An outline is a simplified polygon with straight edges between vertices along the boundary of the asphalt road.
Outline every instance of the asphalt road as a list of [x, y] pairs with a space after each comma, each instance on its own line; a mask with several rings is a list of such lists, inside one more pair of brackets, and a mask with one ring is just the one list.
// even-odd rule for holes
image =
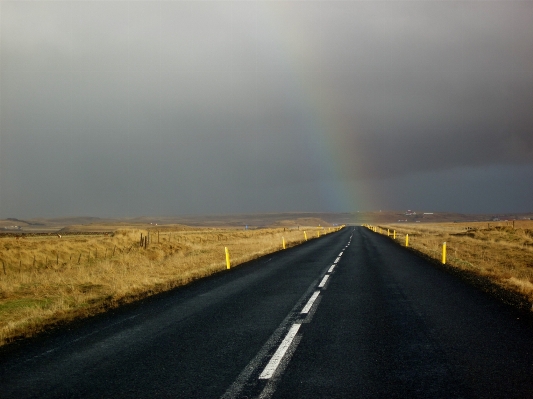
[[533, 398], [533, 331], [530, 324], [518, 313], [381, 236], [361, 227], [349, 228], [175, 290], [14, 347], [0, 350], [0, 398], [112, 397], [231, 398], [390, 398]]

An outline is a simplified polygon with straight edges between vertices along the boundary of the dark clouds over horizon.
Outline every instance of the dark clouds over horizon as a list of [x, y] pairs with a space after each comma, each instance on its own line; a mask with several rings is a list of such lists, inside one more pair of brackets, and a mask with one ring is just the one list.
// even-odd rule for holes
[[533, 212], [533, 1], [377, 1], [344, 1], [213, 1], [98, 1], [5, 1], [1, 3], [0, 82], [0, 218], [75, 215], [118, 216], [298, 211], [343, 211], [415, 208], [439, 211], [476, 212]]

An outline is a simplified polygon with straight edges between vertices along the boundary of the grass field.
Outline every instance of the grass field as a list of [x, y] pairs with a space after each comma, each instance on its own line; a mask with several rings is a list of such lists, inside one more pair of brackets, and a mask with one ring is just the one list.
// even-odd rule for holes
[[392, 237], [394, 229], [397, 235], [397, 240], [401, 245], [405, 245], [405, 235], [409, 234], [409, 246], [431, 257], [441, 261], [442, 257], [442, 244], [446, 241], [447, 264], [459, 269], [466, 270], [488, 278], [497, 285], [505, 289], [519, 294], [527, 298], [529, 302], [533, 302], [533, 221], [525, 220], [519, 220], [512, 222], [485, 222], [424, 224], [418, 223], [381, 225], [377, 226], [379, 231], [383, 234], [387, 234], [387, 228]]
[[[266, 254], [281, 250], [284, 238], [286, 248], [304, 242], [304, 230], [309, 240], [336, 230], [328, 227], [284, 227], [249, 230], [229, 228], [204, 228], [181, 226], [166, 226], [155, 229], [123, 228], [111, 233], [92, 234], [84, 233], [62, 235], [6, 236], [0, 237], [0, 346], [18, 337], [28, 337], [56, 324], [82, 317], [86, 317], [143, 297], [182, 285], [225, 269], [225, 246], [229, 249], [232, 267]], [[143, 239], [149, 235], [149, 244], [141, 246], [141, 234]]]

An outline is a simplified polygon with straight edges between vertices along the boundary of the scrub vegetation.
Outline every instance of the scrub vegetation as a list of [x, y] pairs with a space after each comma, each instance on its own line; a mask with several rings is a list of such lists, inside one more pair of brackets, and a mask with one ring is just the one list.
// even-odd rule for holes
[[421, 252], [439, 261], [442, 261], [442, 243], [446, 242], [447, 265], [488, 278], [491, 282], [504, 289], [518, 294], [526, 299], [529, 303], [533, 303], [533, 221], [525, 220], [511, 221], [458, 223], [445, 223], [425, 224], [419, 223], [382, 225], [378, 226], [383, 234], [387, 234], [387, 227], [392, 238], [393, 230], [397, 233], [396, 239], [401, 245], [405, 245], [405, 235], [409, 234], [409, 247]]
[[232, 267], [282, 249], [284, 237], [286, 248], [305, 242], [304, 229], [309, 239], [337, 230], [329, 227], [283, 227], [248, 230], [229, 228], [204, 228], [181, 226], [166, 226], [155, 229], [125, 228], [109, 233], [91, 234], [87, 232], [74, 234], [16, 235], [0, 237], [0, 346], [19, 337], [28, 337], [47, 328], [78, 318], [90, 316], [132, 301], [179, 286], [226, 269], [225, 246], [229, 249]]

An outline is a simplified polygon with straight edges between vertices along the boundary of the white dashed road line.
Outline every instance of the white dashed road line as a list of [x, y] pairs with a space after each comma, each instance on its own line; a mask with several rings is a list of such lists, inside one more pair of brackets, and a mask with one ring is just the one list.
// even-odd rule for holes
[[302, 324], [293, 324], [286, 336], [278, 348], [265, 368], [259, 377], [259, 379], [270, 379], [275, 372], [279, 365], [282, 359], [297, 333], [301, 325]]
[[316, 290], [300, 313], [305, 314], [307, 314], [316, 300], [320, 293], [321, 292]]
[[319, 288], [323, 288], [327, 281], [329, 277], [329, 274], [328, 274], [324, 276], [322, 280], [318, 286]]
[[[321, 290], [316, 290], [309, 299], [306, 304], [301, 310], [300, 314], [308, 314], [305, 319], [293, 324], [273, 355], [257, 379], [262, 380], [268, 380], [259, 398], [270, 398], [276, 390], [277, 382], [287, 365], [302, 336], [296, 336], [302, 323], [308, 323], [311, 309], [313, 308], [312, 314], [317, 309], [312, 307], [319, 298]], [[302, 305], [297, 304], [267, 342], [256, 356], [245, 368], [230, 387], [220, 399], [236, 398], [242, 391], [257, 367], [265, 357], [266, 353], [276, 340], [276, 335], [281, 333], [284, 327], [285, 322], [296, 317], [295, 308]], [[351, 243], [351, 235], [350, 240], [335, 260], [326, 273], [332, 273], [344, 252]], [[331, 274], [325, 274], [319, 284], [317, 288], [323, 289]], [[301, 297], [299, 304], [303, 299]], [[308, 290], [312, 289], [312, 285]]]

